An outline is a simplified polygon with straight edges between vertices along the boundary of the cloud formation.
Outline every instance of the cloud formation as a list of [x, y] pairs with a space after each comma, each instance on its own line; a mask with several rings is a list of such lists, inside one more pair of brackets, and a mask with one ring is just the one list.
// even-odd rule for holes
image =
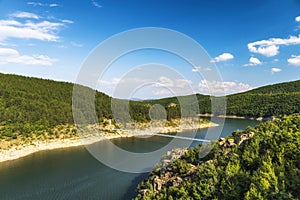
[[203, 68], [199, 66], [195, 66], [192, 68], [192, 72], [196, 72], [207, 71], [212, 71], [212, 69], [208, 67]]
[[69, 43], [73, 46], [78, 47], [83, 47], [83, 45], [73, 41], [72, 41]]
[[41, 18], [39, 16], [33, 13], [25, 12], [16, 12], [10, 15], [11, 17], [20, 18], [26, 18], [37, 19]]
[[229, 94], [247, 91], [248, 90], [253, 89], [253, 87], [248, 84], [240, 82], [223, 82], [215, 81], [201, 80], [198, 86], [199, 88], [200, 93], [207, 93], [211, 95], [220, 95]]
[[271, 71], [273, 73], [281, 72], [282, 70], [279, 68], [272, 68]]
[[46, 4], [48, 3], [34, 2], [27, 2], [28, 5], [31, 5], [35, 7], [35, 6], [48, 7], [57, 7], [61, 5], [54, 3]]
[[300, 66], [300, 55], [296, 56], [297, 55], [292, 55], [292, 57], [287, 60], [289, 64], [296, 66]]
[[295, 19], [296, 22], [300, 22], [300, 16], [297, 16]]
[[102, 8], [102, 6], [95, 0], [91, 0], [92, 4], [96, 7], [98, 8]]
[[250, 52], [255, 53], [257, 53], [263, 55], [267, 57], [271, 57], [277, 55], [279, 52], [279, 47], [282, 45], [288, 46], [291, 45], [295, 45], [300, 44], [300, 35], [296, 36], [290, 36], [290, 37], [286, 39], [278, 38], [271, 38], [267, 40], [263, 40], [254, 42], [248, 44], [248, 48]]
[[[34, 21], [24, 21], [26, 22], [15, 20], [17, 19], [10, 19], [6, 20], [0, 20], [0, 42], [2, 42], [9, 38], [28, 39], [35, 39], [45, 41], [56, 41], [60, 38], [57, 34], [60, 28], [64, 26], [64, 23], [59, 22], [41, 21], [38, 22]], [[22, 17], [23, 18], [33, 18], [38, 19], [39, 17], [33, 13], [19, 12], [19, 13], [12, 14], [18, 18]]]
[[221, 62], [233, 59], [234, 57], [232, 54], [228, 53], [224, 53], [220, 55], [211, 60], [211, 62]]
[[250, 57], [249, 62], [250, 63], [243, 65], [246, 66], [252, 66], [261, 65], [262, 63], [259, 59], [254, 57]]
[[0, 64], [14, 63], [18, 64], [31, 65], [43, 65], [50, 66], [52, 64], [58, 60], [50, 58], [48, 56], [44, 55], [35, 55], [31, 56], [27, 55], [21, 55], [17, 50], [9, 48], [0, 48]]

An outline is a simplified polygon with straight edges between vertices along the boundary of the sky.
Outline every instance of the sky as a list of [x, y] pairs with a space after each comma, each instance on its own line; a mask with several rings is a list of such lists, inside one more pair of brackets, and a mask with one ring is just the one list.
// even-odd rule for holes
[[[188, 85], [196, 93], [221, 95], [220, 88], [227, 94], [236, 93], [271, 84], [289, 81], [298, 80], [300, 73], [300, 0], [255, 0], [251, 1], [235, 0], [198, 0], [125, 0], [80, 0], [76, 1], [66, 0], [41, 1], [27, 0], [0, 0], [0, 72], [71, 82], [76, 82], [78, 76], [83, 64], [97, 46], [112, 36], [128, 30], [146, 27], [156, 27], [174, 30], [191, 38], [201, 45], [210, 57], [210, 63], [216, 67], [221, 79], [209, 80], [198, 73], [211, 70], [206, 66], [195, 66], [180, 57], [169, 52], [153, 49], [145, 49], [128, 53], [114, 61], [97, 82], [97, 89], [110, 95], [121, 97], [115, 92], [118, 85], [129, 85], [133, 83], [140, 88], [130, 91], [131, 98], [157, 98], [190, 93], [182, 85]], [[158, 63], [177, 73], [172, 80], [169, 72], [159, 70], [154, 72], [158, 82], [148, 85], [147, 76], [130, 73], [145, 64], [143, 72], [147, 74], [146, 68], [148, 63]], [[214, 91], [207, 90], [212, 84]]]

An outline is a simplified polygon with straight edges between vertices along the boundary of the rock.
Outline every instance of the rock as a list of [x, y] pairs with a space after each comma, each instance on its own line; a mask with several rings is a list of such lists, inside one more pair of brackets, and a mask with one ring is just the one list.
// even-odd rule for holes
[[168, 151], [165, 156], [164, 155], [162, 159], [161, 159], [159, 167], [163, 168], [167, 168], [170, 164], [171, 163], [175, 160], [180, 158], [185, 155], [188, 150], [186, 149], [188, 148], [177, 148], [175, 149], [171, 150], [173, 151]]
[[153, 181], [153, 187], [154, 191], [160, 191], [162, 187], [163, 184], [161, 179], [157, 176], [156, 176]]
[[138, 192], [140, 193], [144, 196], [145, 196], [148, 190], [149, 189], [143, 189]]
[[216, 162], [213, 160], [208, 160], [203, 163], [204, 164], [214, 164]]
[[256, 118], [257, 121], [263, 121], [263, 118], [261, 117]]
[[251, 132], [249, 133], [243, 134], [236, 138], [236, 142], [239, 146], [240, 145], [245, 141], [250, 139], [253, 138], [254, 134], [255, 133]]
[[175, 103], [172, 103], [168, 104], [169, 109], [171, 107], [176, 107], [177, 105]]
[[221, 138], [219, 141], [220, 146], [225, 147], [225, 148], [230, 147], [235, 145], [234, 139], [228, 138], [230, 139], [227, 139]]
[[175, 179], [173, 179], [172, 184], [173, 187], [178, 187], [183, 181], [184, 180], [180, 177], [175, 177]]
[[225, 142], [226, 144], [226, 139], [224, 138], [220, 138], [219, 143], [219, 145], [224, 146]]
[[190, 164], [191, 167], [190, 168], [188, 172], [188, 174], [192, 174], [196, 171], [197, 171], [198, 168], [194, 165]]
[[234, 139], [231, 139], [231, 138], [227, 140], [227, 143], [229, 147], [236, 145], [235, 144]]

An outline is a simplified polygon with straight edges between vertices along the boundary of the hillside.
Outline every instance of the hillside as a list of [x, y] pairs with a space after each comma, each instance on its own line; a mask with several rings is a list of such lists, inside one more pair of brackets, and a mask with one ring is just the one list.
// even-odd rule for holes
[[[72, 100], [73, 84], [64, 82], [25, 77], [16, 75], [0, 74], [0, 138], [5, 137], [14, 138], [21, 134], [29, 138], [32, 132], [42, 132], [46, 131], [51, 133], [53, 128], [63, 125], [73, 125], [72, 104]], [[300, 81], [284, 83], [264, 87], [243, 93], [231, 95], [227, 96], [227, 114], [232, 115], [255, 117], [278, 116], [291, 114], [299, 112], [300, 108]], [[157, 100], [139, 101], [130, 101], [130, 115], [135, 121], [144, 123], [149, 121], [149, 110], [152, 104], [160, 104], [166, 109], [168, 120], [181, 117], [181, 109], [177, 97], [171, 97]], [[111, 103], [111, 97], [100, 92], [96, 92], [95, 103], [96, 113], [100, 121], [110, 118], [112, 118]], [[211, 113], [211, 96], [197, 94], [200, 113]], [[188, 115], [196, 114], [197, 110], [193, 110], [195, 102], [187, 102], [192, 113], [188, 113]], [[122, 106], [118, 106], [116, 112], [121, 113], [127, 112], [126, 108]], [[181, 97], [182, 101], [189, 100], [188, 98]], [[217, 99], [219, 97], [212, 97]]]
[[[49, 80], [12, 75], [0, 74], [0, 139], [3, 137], [10, 137], [15, 138], [19, 135], [30, 137], [32, 133], [38, 134], [46, 131], [51, 134], [53, 128], [59, 125], [73, 125], [72, 104], [72, 100], [73, 84], [70, 83], [60, 82]], [[110, 111], [108, 106], [101, 106], [101, 110], [99, 105], [110, 105], [110, 97], [102, 93], [98, 92], [96, 94], [96, 108], [99, 119], [106, 117], [106, 118], [110, 117]]]
[[265, 86], [254, 89], [240, 94], [266, 94], [283, 93], [287, 93], [300, 92], [300, 80], [296, 80], [298, 81], [294, 81], [282, 83], [270, 85]]
[[148, 179], [142, 182], [138, 187], [139, 193], [135, 199], [180, 199], [184, 200], [189, 199], [244, 199], [248, 200], [255, 199], [300, 199], [300, 152], [299, 148], [300, 142], [300, 115], [297, 114], [270, 122], [263, 123], [254, 128], [250, 127], [243, 131], [234, 132], [231, 136], [225, 139], [221, 139], [207, 156], [203, 158], [198, 158], [200, 147], [187, 150], [180, 158], [175, 160], [166, 166], [163, 164], [168, 160], [163, 160], [161, 164], [149, 175]]
[[[8, 148], [14, 143], [19, 144], [24, 142], [29, 144], [33, 140], [42, 140], [64, 138], [72, 138], [77, 136], [73, 119], [72, 106], [72, 97], [74, 84], [70, 83], [14, 75], [4, 74], [0, 74], [0, 143], [3, 147]], [[95, 102], [96, 114], [100, 122], [105, 126], [109, 124], [108, 119], [112, 119], [113, 126], [117, 126], [113, 118], [111, 106], [112, 104], [112, 98], [103, 93], [96, 91]], [[133, 120], [144, 126], [150, 120], [149, 111], [152, 102], [134, 101], [129, 101], [129, 113]], [[126, 107], [127, 101], [115, 99], [114, 103], [121, 103], [116, 106], [114, 111], [120, 116], [128, 116], [128, 111]], [[164, 106], [167, 108], [167, 116], [169, 120], [179, 118], [181, 114], [177, 112], [177, 108], [168, 107], [169, 100], [161, 100], [166, 102]], [[84, 117], [88, 116], [85, 109], [80, 113], [76, 113], [79, 117]], [[94, 90], [82, 86], [86, 93]], [[174, 126], [174, 122], [169, 122], [165, 126]], [[85, 105], [83, 94], [80, 104]], [[196, 113], [192, 113], [194, 117]]]
[[230, 115], [244, 116], [255, 117], [264, 117], [275, 116], [288, 115], [300, 112], [300, 81], [292, 81], [294, 82], [289, 82], [277, 84], [266, 86], [249, 91], [242, 93], [227, 96], [227, 114]]
[[[298, 113], [300, 109], [300, 81], [292, 81], [294, 82], [289, 82], [266, 86], [249, 91], [241, 93], [226, 96], [227, 105], [226, 112], [227, 115], [233, 115], [240, 116], [257, 118], [258, 117], [265, 117], [276, 116], [289, 115], [294, 113]], [[212, 97], [205, 95], [197, 94], [198, 102], [199, 106], [200, 114], [204, 114], [211, 113], [211, 98], [214, 98], [216, 103], [215, 107], [222, 108], [223, 103], [219, 97]], [[170, 108], [170, 109], [176, 116], [180, 116], [180, 107], [178, 101], [175, 97], [162, 99], [149, 101], [147, 101], [153, 104], [157, 103], [164, 105], [169, 105], [172, 103], [177, 105]]]

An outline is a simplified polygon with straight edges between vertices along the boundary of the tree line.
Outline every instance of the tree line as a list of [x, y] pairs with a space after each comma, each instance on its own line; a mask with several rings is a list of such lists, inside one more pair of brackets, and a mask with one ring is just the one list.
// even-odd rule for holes
[[[300, 199], [300, 149], [298, 148], [300, 144], [300, 114], [296, 114], [272, 121], [269, 121], [261, 124], [254, 128], [250, 127], [243, 131], [236, 131], [226, 139], [233, 141], [230, 145], [226, 145], [222, 142], [216, 144], [211, 152], [205, 158], [199, 158], [199, 154], [201, 146], [191, 149], [181, 158], [174, 161], [166, 169], [158, 167], [149, 175], [148, 179], [139, 184], [138, 189], [139, 193], [135, 199], [180, 199], [184, 200], [189, 199], [244, 199], [248, 200], [257, 199]], [[165, 179], [168, 178], [159, 188], [156, 187], [159, 179]], [[252, 135], [246, 140], [240, 140], [245, 135]], [[176, 183], [176, 180], [182, 180]]]

